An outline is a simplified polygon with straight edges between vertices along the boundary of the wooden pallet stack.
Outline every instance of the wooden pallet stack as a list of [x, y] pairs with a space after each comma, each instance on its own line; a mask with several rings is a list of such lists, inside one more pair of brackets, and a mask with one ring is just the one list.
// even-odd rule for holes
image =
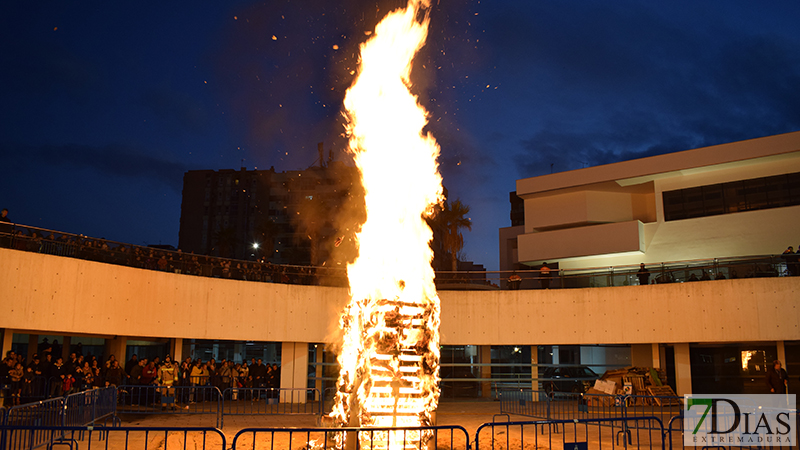
[[592, 400], [599, 405], [606, 406], [613, 405], [615, 401], [614, 397], [620, 395], [633, 395], [632, 401], [638, 404], [646, 404], [653, 403], [661, 405], [673, 404], [674, 399], [664, 397], [676, 397], [675, 393], [670, 386], [666, 385], [666, 374], [663, 370], [644, 367], [629, 367], [625, 368], [606, 371], [595, 384], [595, 386], [587, 391], [587, 394], [592, 394]]

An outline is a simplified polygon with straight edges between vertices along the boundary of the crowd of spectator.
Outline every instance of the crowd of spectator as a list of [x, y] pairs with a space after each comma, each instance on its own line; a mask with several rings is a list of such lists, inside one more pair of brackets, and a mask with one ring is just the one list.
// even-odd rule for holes
[[0, 222], [0, 246], [25, 251], [70, 257], [112, 264], [125, 265], [144, 269], [199, 276], [251, 281], [272, 282], [290, 284], [346, 286], [346, 276], [344, 269], [304, 266], [273, 264], [263, 259], [258, 261], [235, 260], [159, 248], [139, 246], [83, 236], [55, 232], [29, 227], [14, 226], [7, 222]]
[[91, 388], [107, 386], [106, 377], [109, 368], [108, 364], [102, 364], [95, 356], [84, 357], [73, 352], [66, 361], [57, 353], [52, 352], [52, 347], [48, 347], [46, 351], [34, 354], [30, 362], [26, 362], [24, 355], [9, 351], [0, 365], [0, 379], [4, 401], [4, 406], [11, 406], [42, 398], [63, 396]]
[[[235, 260], [159, 248], [139, 246], [34, 228], [14, 225], [8, 220], [8, 210], [1, 210], [0, 215], [0, 247], [71, 257], [107, 263], [181, 274], [228, 279], [289, 284], [336, 286], [347, 287], [346, 269], [336, 268], [273, 264], [263, 259], [256, 261]], [[535, 288], [548, 289], [554, 280], [554, 287], [586, 287], [584, 283], [572, 281], [574, 279], [608, 275], [603, 273], [572, 276], [556, 268], [551, 268], [545, 263], [539, 269], [511, 272], [507, 279], [502, 273], [495, 275], [498, 285], [503, 280], [507, 289]], [[725, 270], [714, 263], [714, 267], [697, 268], [671, 267], [666, 270], [659, 265], [659, 273], [651, 277], [648, 268], [645, 273], [623, 268], [611, 274], [623, 275], [628, 271], [638, 279], [640, 285], [711, 280], [740, 277], [733, 266]], [[485, 272], [436, 272], [436, 284], [452, 285], [477, 284], [498, 288]], [[742, 277], [780, 276], [774, 263], [736, 263], [747, 267]], [[781, 255], [786, 266], [786, 275], [793, 276], [800, 274], [800, 246], [796, 252], [790, 247]]]
[[785, 260], [787, 267], [787, 274], [790, 276], [796, 276], [800, 275], [800, 246], [798, 246], [796, 253], [791, 245], [782, 253], [781, 257]]
[[[0, 365], [0, 382], [4, 399], [2, 405], [8, 407], [26, 403], [38, 399], [65, 396], [88, 389], [113, 386], [123, 389], [127, 386], [160, 386], [162, 396], [174, 396], [172, 388], [176, 386], [215, 386], [223, 393], [226, 389], [259, 388], [269, 388], [277, 390], [270, 396], [277, 398], [277, 391], [280, 386], [280, 367], [276, 364], [266, 364], [260, 359], [239, 363], [224, 359], [218, 362], [213, 358], [208, 361], [188, 358], [180, 362], [175, 361], [167, 354], [163, 359], [156, 357], [151, 360], [134, 356], [122, 365], [113, 354], [103, 363], [91, 354], [85, 357], [78, 352], [72, 352], [65, 361], [54, 348], [58, 349], [57, 340], [42, 352], [34, 354], [30, 362], [25, 362], [25, 356], [9, 351]], [[184, 402], [179, 399], [175, 403], [191, 403], [187, 395]]]

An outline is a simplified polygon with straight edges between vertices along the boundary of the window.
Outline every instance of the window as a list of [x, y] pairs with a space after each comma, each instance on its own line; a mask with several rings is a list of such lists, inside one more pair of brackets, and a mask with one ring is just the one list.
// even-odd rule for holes
[[716, 184], [663, 192], [663, 203], [665, 220], [669, 221], [731, 213], [796, 205], [800, 205], [800, 172], [782, 175]]

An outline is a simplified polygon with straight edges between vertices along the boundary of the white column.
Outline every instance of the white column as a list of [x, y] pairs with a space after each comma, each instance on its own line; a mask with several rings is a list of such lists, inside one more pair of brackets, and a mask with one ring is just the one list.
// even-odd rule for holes
[[317, 378], [315, 381], [315, 387], [319, 392], [320, 397], [315, 400], [320, 400], [324, 398], [323, 385], [323, 380], [321, 379], [324, 375], [324, 366], [321, 364], [324, 363], [324, 344], [316, 344], [316, 350], [315, 354], [316, 358], [315, 362], [318, 364], [315, 367], [315, 377]]
[[295, 391], [281, 391], [281, 403], [306, 403], [306, 399], [308, 359], [308, 343], [302, 342], [283, 342], [281, 353], [281, 376], [280, 385], [281, 389], [290, 388], [302, 389]]
[[181, 338], [175, 338], [171, 339], [172, 355], [172, 360], [179, 363], [182, 361], [183, 339]]
[[[531, 372], [532, 382], [531, 389], [535, 392], [539, 391], [538, 370], [538, 346], [533, 345], [530, 346], [531, 356]], [[538, 400], [538, 395], [534, 395], [533, 398], [534, 400]]]
[[[777, 359], [780, 360], [784, 369], [787, 367], [788, 363], [786, 359], [786, 355], [785, 350], [784, 341], [776, 341], [777, 353]], [[771, 367], [773, 362], [767, 361], [768, 366]]]
[[6, 328], [3, 332], [2, 349], [2, 353], [0, 359], [5, 358], [8, 352], [12, 349], [13, 335], [13, 329]]
[[[479, 347], [480, 356], [479, 360], [481, 364], [491, 364], [491, 345], [483, 345]], [[481, 388], [483, 398], [490, 398], [492, 394], [492, 385], [491, 381], [483, 381]], [[487, 379], [491, 379], [491, 366], [480, 366], [480, 370], [481, 378]]]
[[689, 394], [692, 394], [691, 367], [689, 345], [688, 343], [674, 344], [675, 371], [677, 395], [681, 396]]
[[652, 366], [650, 367], [657, 368], [661, 368], [661, 364], [660, 345], [657, 343], [653, 343], [651, 344], [652, 350]]

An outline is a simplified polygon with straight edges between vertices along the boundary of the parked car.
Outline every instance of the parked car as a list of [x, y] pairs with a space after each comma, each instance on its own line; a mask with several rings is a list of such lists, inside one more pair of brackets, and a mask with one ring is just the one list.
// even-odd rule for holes
[[557, 392], [563, 392], [584, 393], [589, 388], [593, 386], [599, 375], [586, 366], [558, 366], [547, 368], [542, 376], [542, 386], [546, 393]]

